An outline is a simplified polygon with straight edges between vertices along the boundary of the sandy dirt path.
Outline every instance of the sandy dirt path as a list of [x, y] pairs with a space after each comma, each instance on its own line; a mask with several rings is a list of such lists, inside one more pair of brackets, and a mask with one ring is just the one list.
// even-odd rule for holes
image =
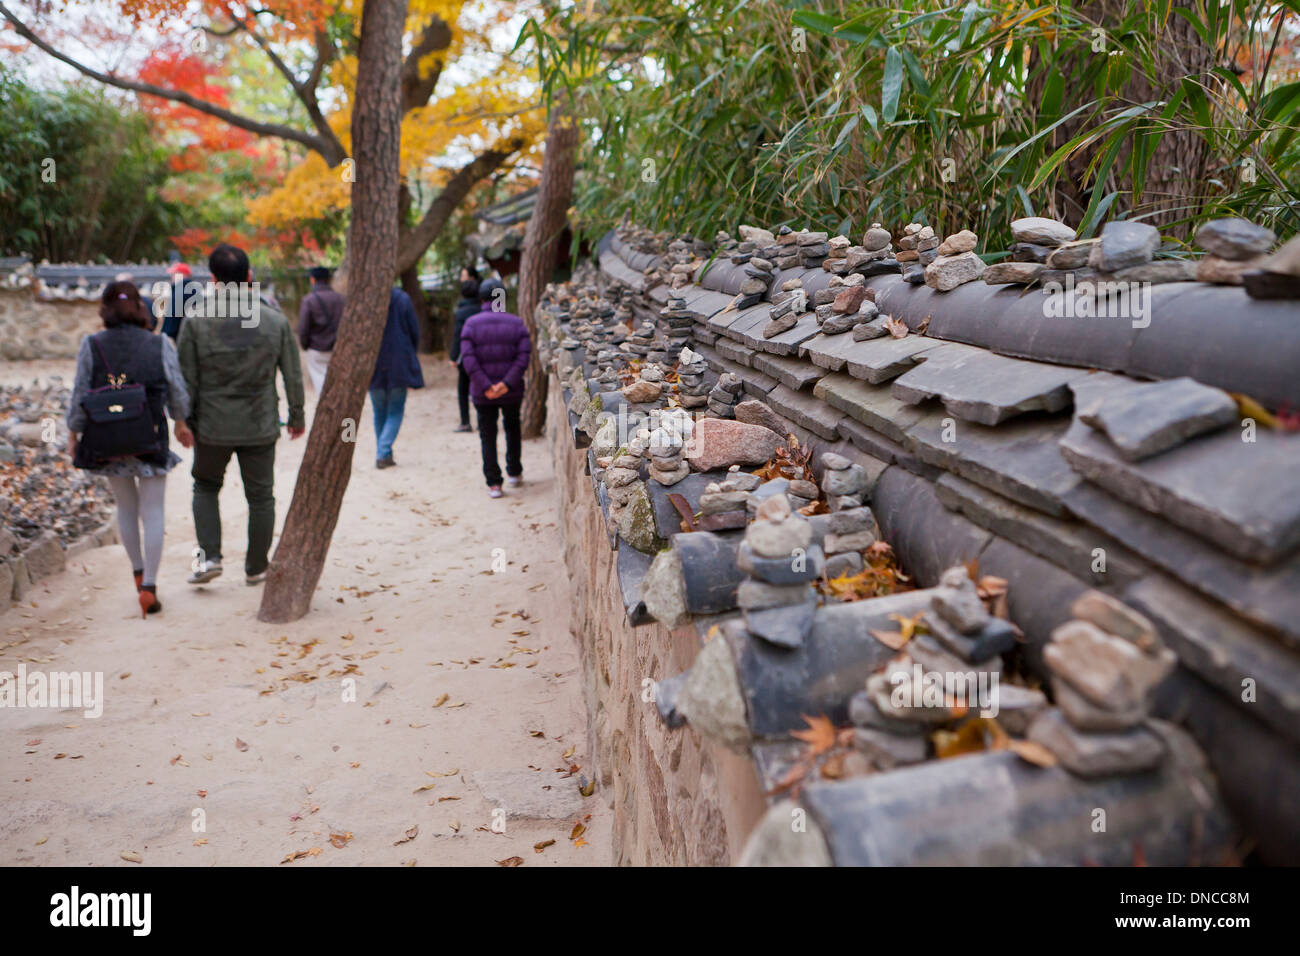
[[[255, 616], [262, 589], [244, 584], [242, 566], [246, 513], [238, 470], [232, 463], [222, 495], [226, 574], [203, 588], [186, 585], [193, 544], [188, 451], [168, 482], [166, 554], [158, 585], [165, 612], [141, 621], [124, 551], [117, 545], [85, 552], [0, 617], [0, 669], [103, 671], [105, 706], [98, 720], [68, 709], [0, 709], [0, 862], [25, 865], [131, 865], [121, 854], [137, 853], [145, 865], [273, 865], [302, 852], [290, 865], [489, 865], [518, 855], [526, 866], [608, 864], [610, 812], [599, 794], [582, 800], [576, 784], [588, 771], [578, 653], [568, 630], [567, 588], [550, 462], [544, 441], [524, 444], [525, 486], [494, 502], [485, 495], [475, 434], [455, 434], [454, 372], [445, 361], [427, 360], [427, 389], [410, 393], [393, 469], [376, 471], [369, 403], [359, 430], [353, 474], [326, 568], [309, 616], [291, 625], [264, 625]], [[277, 451], [277, 513], [282, 521], [306, 442], [281, 439]], [[24, 381], [52, 371], [71, 376], [71, 363], [21, 363], [0, 370], [5, 381]], [[349, 675], [355, 680], [355, 701], [344, 701]], [[569, 839], [578, 821], [587, 828], [577, 841]]]

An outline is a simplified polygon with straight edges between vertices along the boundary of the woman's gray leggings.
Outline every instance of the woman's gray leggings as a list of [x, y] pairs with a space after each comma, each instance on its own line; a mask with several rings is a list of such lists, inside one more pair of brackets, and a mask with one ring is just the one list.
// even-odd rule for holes
[[[132, 563], [133, 570], [143, 569], [143, 585], [154, 586], [162, 557], [165, 516], [164, 512], [166, 475], [150, 477], [108, 476], [117, 505], [117, 514], [120, 537]], [[143, 526], [143, 555], [141, 548], [141, 526]]]

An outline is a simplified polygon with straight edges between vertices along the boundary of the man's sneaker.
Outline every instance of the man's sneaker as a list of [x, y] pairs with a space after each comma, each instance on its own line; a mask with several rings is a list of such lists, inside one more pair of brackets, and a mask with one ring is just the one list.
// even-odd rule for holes
[[466, 433], [474, 431], [472, 427], [469, 423], [462, 423], [452, 430], [458, 433]]
[[264, 571], [257, 574], [250, 574], [246, 575], [246, 585], [253, 586], [265, 582], [268, 573]]
[[516, 476], [507, 476], [506, 483], [508, 487], [520, 487], [522, 484], [522, 475]]
[[488, 491], [489, 497], [494, 498], [494, 499], [503, 497], [503, 492], [501, 486], [497, 485], [489, 486]]
[[193, 585], [204, 584], [220, 576], [223, 571], [221, 560], [208, 560], [201, 562], [187, 579], [187, 583]]
[[376, 468], [383, 469], [394, 467], [396, 463], [392, 456], [388, 456], [388, 457], [377, 459], [376, 464]]

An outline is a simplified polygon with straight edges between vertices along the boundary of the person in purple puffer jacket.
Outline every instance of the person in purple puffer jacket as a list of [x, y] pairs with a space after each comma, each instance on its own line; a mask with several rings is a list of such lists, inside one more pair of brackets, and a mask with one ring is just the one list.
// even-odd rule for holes
[[460, 361], [470, 380], [471, 399], [476, 408], [483, 461], [483, 471], [491, 498], [502, 498], [502, 476], [497, 453], [497, 414], [499, 409], [506, 440], [506, 473], [511, 487], [522, 484], [521, 439], [521, 406], [524, 394], [524, 376], [530, 359], [531, 342], [524, 323], [517, 315], [504, 311], [505, 289], [498, 279], [488, 279], [480, 284], [478, 294], [481, 311], [466, 320], [460, 337]]

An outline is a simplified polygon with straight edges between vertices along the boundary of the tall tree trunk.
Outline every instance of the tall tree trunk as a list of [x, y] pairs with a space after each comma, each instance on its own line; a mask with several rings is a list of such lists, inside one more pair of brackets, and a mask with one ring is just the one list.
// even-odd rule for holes
[[[1194, 130], [1182, 129], [1161, 134], [1147, 166], [1147, 175], [1142, 196], [1133, 196], [1134, 181], [1128, 168], [1130, 154], [1127, 147], [1120, 149], [1108, 180], [1086, 185], [1087, 171], [1101, 147], [1099, 143], [1077, 151], [1063, 165], [1065, 173], [1056, 186], [1051, 214], [1077, 227], [1094, 191], [1104, 194], [1115, 188], [1122, 194], [1115, 210], [1127, 205], [1127, 211], [1145, 216], [1144, 221], [1162, 227], [1191, 214], [1205, 196], [1206, 174], [1211, 159], [1205, 139]], [[1213, 55], [1185, 18], [1169, 15], [1160, 32], [1154, 76], [1145, 75], [1137, 63], [1122, 92], [1126, 106], [1173, 97], [1183, 76], [1190, 74], [1210, 79], [1206, 74], [1213, 66]], [[1129, 0], [1090, 0], [1077, 6], [1078, 13], [1104, 30], [1123, 19]], [[1062, 124], [1049, 136], [1049, 151], [1059, 147], [1097, 119], [1081, 115]], [[1039, 74], [1027, 92], [1027, 103], [1040, 103], [1045, 76]], [[1080, 63], [1067, 60], [1060, 67], [1068, 77], [1076, 74]], [[1173, 6], [1195, 10], [1194, 0], [1173, 0]], [[1081, 51], [1083, 57], [1104, 58], [1107, 52]], [[1036, 50], [1030, 57], [1035, 68], [1039, 61]]]
[[548, 377], [540, 363], [535, 310], [554, 268], [559, 238], [565, 227], [572, 194], [578, 128], [563, 101], [557, 100], [550, 115], [540, 183], [534, 210], [526, 230], [521, 260], [518, 296], [518, 308], [534, 344], [528, 369], [527, 386], [521, 417], [523, 438], [537, 437], [541, 434], [545, 423]]
[[398, 240], [398, 215], [402, 41], [408, 0], [365, 0], [362, 17], [352, 138], [357, 174], [353, 189], [347, 256], [351, 273], [346, 304], [325, 387], [319, 401], [292, 500], [269, 572], [258, 616], [264, 622], [288, 622], [306, 614], [321, 573], [349, 479], [356, 434], [384, 328]]

